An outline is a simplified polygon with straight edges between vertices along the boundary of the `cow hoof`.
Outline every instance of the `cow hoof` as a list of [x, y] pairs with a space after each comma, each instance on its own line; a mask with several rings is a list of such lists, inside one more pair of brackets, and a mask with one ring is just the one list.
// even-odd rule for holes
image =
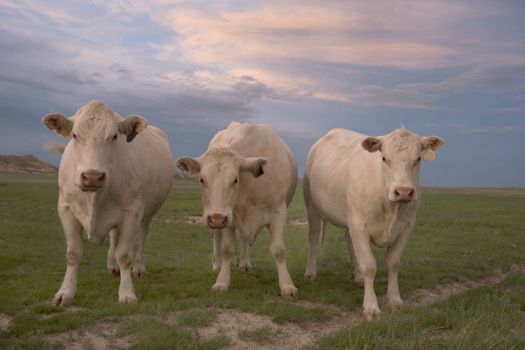
[[218, 293], [224, 293], [228, 291], [228, 285], [221, 283], [216, 283], [212, 286], [212, 290]]
[[389, 305], [391, 312], [396, 313], [396, 312], [400, 312], [403, 308], [404, 304], [403, 300], [401, 298], [397, 298], [395, 299], [389, 300]]
[[306, 273], [304, 276], [304, 280], [307, 282], [314, 282], [316, 279], [316, 274]]
[[363, 314], [364, 318], [368, 321], [371, 321], [375, 319], [379, 319], [380, 317], [380, 310], [378, 306], [375, 306], [367, 308], [364, 309]]
[[52, 304], [55, 306], [65, 306], [70, 305], [74, 297], [74, 295], [64, 291], [58, 291], [54, 297]]
[[109, 274], [115, 277], [118, 277], [120, 274], [120, 270], [118, 266], [112, 266], [114, 267], [108, 266], [107, 269]]
[[134, 265], [131, 270], [131, 273], [133, 277], [137, 277], [139, 278], [145, 276], [146, 272], [145, 266], [141, 264], [136, 264], [138, 265]]
[[243, 272], [250, 272], [252, 267], [251, 264], [239, 264], [239, 270]]
[[298, 289], [293, 285], [289, 285], [282, 288], [281, 289], [281, 296], [287, 298], [294, 298], [294, 299], [298, 297]]
[[125, 295], [119, 296], [119, 302], [122, 303], [130, 304], [134, 304], [138, 303], [138, 298], [133, 294], [129, 294]]

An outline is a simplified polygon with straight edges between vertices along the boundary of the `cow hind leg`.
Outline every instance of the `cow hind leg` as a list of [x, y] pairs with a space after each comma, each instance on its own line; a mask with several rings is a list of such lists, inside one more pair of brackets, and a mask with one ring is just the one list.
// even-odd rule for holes
[[212, 262], [212, 270], [215, 272], [219, 272], [221, 268], [221, 259], [222, 261], [221, 252], [221, 241], [222, 237], [221, 232], [220, 230], [212, 230], [213, 240], [213, 250], [211, 262]]
[[284, 241], [284, 236], [287, 214], [287, 209], [284, 203], [270, 225], [270, 232], [269, 251], [273, 258], [277, 268], [279, 284], [282, 297], [298, 297], [298, 291], [291, 278], [287, 266], [286, 261]]
[[62, 224], [67, 244], [67, 252], [66, 254], [67, 264], [65, 276], [60, 288], [53, 298], [53, 305], [58, 306], [65, 306], [71, 303], [76, 293], [77, 287], [78, 269], [83, 256], [82, 228], [79, 222], [74, 217], [70, 210], [63, 211], [59, 209], [59, 214]]
[[133, 277], [141, 277], [145, 275], [147, 271], [146, 271], [144, 259], [144, 247], [145, 241], [149, 232], [150, 221], [142, 224], [140, 234], [135, 241], [133, 262], [132, 266], [131, 271]]
[[233, 256], [235, 252], [236, 248], [235, 232], [233, 228], [228, 227], [221, 230], [221, 247], [220, 251], [221, 255], [221, 265], [219, 273], [215, 283], [212, 287], [212, 290], [220, 293], [225, 292], [228, 290], [231, 283], [231, 264]]
[[355, 255], [354, 249], [353, 249], [351, 237], [349, 229], [348, 228], [345, 232], [345, 236], [347, 249], [351, 258], [351, 260], [353, 271], [353, 279], [356, 284], [361, 287], [363, 287], [363, 279], [360, 272], [358, 265], [357, 259]]
[[305, 281], [312, 282], [316, 279], [317, 264], [316, 260], [317, 256], [317, 250], [322, 233], [324, 228], [322, 227], [327, 224], [325, 222], [324, 224], [322, 219], [313, 208], [307, 206], [308, 225], [309, 233], [309, 241], [308, 258], [305, 272], [304, 277]]
[[241, 242], [239, 257], [239, 269], [244, 272], [250, 272], [252, 267], [249, 254], [249, 241], [241, 232], [240, 235], [240, 244]]
[[116, 247], [118, 243], [118, 230], [115, 228], [111, 230], [109, 234], [110, 238], [110, 245], [108, 250], [107, 261], [107, 269], [110, 274], [116, 277], [120, 275], [120, 270], [115, 256], [116, 248]]

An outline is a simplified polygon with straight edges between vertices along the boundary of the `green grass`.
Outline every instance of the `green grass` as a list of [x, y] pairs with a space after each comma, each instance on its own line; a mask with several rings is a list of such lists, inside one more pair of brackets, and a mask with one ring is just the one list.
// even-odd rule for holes
[[[74, 303], [80, 310], [73, 312], [49, 306], [53, 296], [60, 286], [65, 269], [65, 242], [56, 211], [57, 195], [56, 177], [44, 175], [0, 175], [0, 300], [0, 312], [13, 318], [9, 330], [0, 334], [1, 348], [43, 348], [43, 335], [88, 328], [99, 320], [113, 318], [125, 321], [135, 346], [143, 348], [160, 344], [160, 336], [170, 348], [219, 348], [229, 342], [223, 337], [210, 340], [200, 338], [192, 329], [211, 322], [220, 308], [230, 309], [270, 316], [277, 323], [308, 324], [312, 322], [325, 322], [335, 315], [324, 304], [350, 310], [361, 305], [363, 291], [352, 283], [350, 262], [345, 246], [343, 230], [330, 226], [319, 254], [317, 282], [310, 284], [303, 281], [307, 249], [307, 225], [288, 225], [286, 235], [287, 259], [290, 272], [299, 291], [300, 299], [321, 304], [315, 307], [280, 298], [275, 266], [267, 250], [268, 236], [266, 231], [261, 232], [251, 251], [253, 272], [243, 273], [233, 267], [231, 290], [222, 296], [210, 291], [216, 277], [210, 263], [212, 239], [209, 230], [202, 226], [185, 224], [184, 217], [201, 214], [198, 186], [193, 181], [177, 180], [170, 197], [154, 221], [145, 248], [147, 276], [133, 281], [140, 301], [137, 305], [120, 305], [117, 301], [118, 279], [108, 275], [105, 268], [107, 241], [101, 247], [86, 242], [85, 256], [80, 268], [78, 290]], [[428, 287], [465, 278], [480, 278], [489, 274], [496, 268], [507, 269], [511, 263], [525, 262], [525, 191], [521, 189], [432, 189], [425, 189], [415, 229], [403, 255], [399, 281], [402, 296], [415, 289]], [[431, 326], [425, 326], [424, 320], [434, 317], [434, 307], [426, 307], [377, 322], [362, 324], [350, 330], [351, 338], [374, 344], [378, 336], [393, 347], [396, 337], [410, 341], [410, 327], [430, 329], [414, 347], [435, 336]], [[503, 303], [516, 306], [512, 319], [523, 324], [525, 297], [517, 292], [499, 300], [490, 297], [501, 292], [498, 286], [485, 291], [485, 302], [495, 309], [503, 308]], [[457, 327], [446, 332], [442, 348], [464, 348], [461, 338], [476, 346], [476, 334]], [[375, 283], [377, 295], [385, 295], [387, 279], [383, 250], [375, 249], [379, 267]], [[289, 218], [305, 219], [302, 191], [299, 187], [289, 211]], [[500, 316], [481, 309], [466, 311], [465, 319], [485, 319], [506, 323]], [[515, 335], [525, 337], [524, 328], [499, 329], [496, 338], [512, 343]], [[473, 299], [469, 293], [451, 298], [449, 312], [462, 310], [460, 301]], [[180, 324], [173, 326], [161, 321], [174, 312], [178, 315]], [[514, 277], [508, 283], [519, 285], [524, 282]], [[488, 331], [479, 323], [480, 334]], [[344, 332], [337, 335], [339, 340], [345, 337]]]
[[253, 342], [258, 344], [262, 344], [270, 342], [272, 337], [276, 335], [276, 331], [272, 330], [271, 327], [266, 326], [262, 327], [252, 330], [242, 330], [238, 332], [238, 335], [241, 340]]
[[523, 307], [516, 299], [523, 298], [524, 288], [515, 288], [525, 285], [525, 275], [511, 277], [506, 281], [496, 286], [489, 288], [477, 288], [462, 294], [453, 296], [445, 301], [433, 306], [409, 310], [399, 315], [388, 315], [385, 319], [368, 323], [362, 323], [350, 329], [346, 329], [320, 339], [311, 349], [470, 349], [525, 349], [525, 315]]

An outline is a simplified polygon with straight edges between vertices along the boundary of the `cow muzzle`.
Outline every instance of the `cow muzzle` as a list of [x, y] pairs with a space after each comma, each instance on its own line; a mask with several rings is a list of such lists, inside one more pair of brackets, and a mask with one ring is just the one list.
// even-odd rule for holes
[[86, 171], [85, 171], [80, 174], [80, 189], [83, 191], [89, 191], [94, 192], [101, 188], [104, 182], [105, 182], [106, 176], [105, 172], [100, 171], [91, 169]]
[[412, 187], [396, 187], [393, 192], [395, 201], [410, 201], [414, 199], [415, 199], [415, 189]]
[[207, 216], [206, 220], [209, 227], [213, 229], [221, 229], [225, 228], [228, 222], [228, 217], [221, 214], [214, 214]]

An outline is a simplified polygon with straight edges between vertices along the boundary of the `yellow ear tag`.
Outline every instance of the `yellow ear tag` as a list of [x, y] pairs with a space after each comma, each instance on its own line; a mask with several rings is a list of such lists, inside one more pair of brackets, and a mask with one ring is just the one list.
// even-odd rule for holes
[[427, 161], [431, 161], [435, 159], [435, 153], [429, 146], [429, 148], [424, 150], [422, 156], [423, 160]]
[[58, 131], [59, 134], [65, 137], [68, 137], [70, 135], [67, 131], [62, 128], [61, 127], [60, 131]]

